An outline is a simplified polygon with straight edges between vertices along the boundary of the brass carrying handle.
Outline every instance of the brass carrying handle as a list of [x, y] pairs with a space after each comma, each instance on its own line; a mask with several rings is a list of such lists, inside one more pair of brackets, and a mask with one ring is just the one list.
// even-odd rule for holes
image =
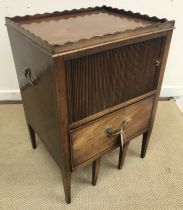
[[25, 68], [24, 71], [24, 75], [28, 82], [32, 85], [33, 85], [33, 86], [37, 84], [38, 80], [35, 74], [33, 74], [29, 68]]
[[104, 132], [109, 136], [115, 136], [121, 134], [121, 131], [127, 128], [128, 125], [130, 120], [132, 119], [126, 119], [124, 120], [123, 120], [120, 126], [119, 125], [119, 129], [118, 127], [117, 129], [113, 131], [111, 127], [107, 128], [106, 128]]

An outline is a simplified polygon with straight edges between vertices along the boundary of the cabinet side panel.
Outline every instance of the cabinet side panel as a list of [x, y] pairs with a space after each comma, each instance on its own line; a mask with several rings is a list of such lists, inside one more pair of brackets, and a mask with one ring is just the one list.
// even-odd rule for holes
[[[60, 147], [61, 142], [59, 142], [58, 125], [57, 116], [55, 87], [53, 69], [53, 64], [52, 57], [43, 50], [38, 46], [28, 39], [13, 29], [8, 26], [8, 32], [10, 40], [12, 50], [19, 83], [23, 103], [26, 119], [27, 121], [32, 127], [44, 143], [48, 150], [59, 166], [61, 166]], [[38, 80], [36, 85], [31, 85], [29, 81], [25, 78], [25, 68], [29, 68], [33, 78], [36, 74]]]

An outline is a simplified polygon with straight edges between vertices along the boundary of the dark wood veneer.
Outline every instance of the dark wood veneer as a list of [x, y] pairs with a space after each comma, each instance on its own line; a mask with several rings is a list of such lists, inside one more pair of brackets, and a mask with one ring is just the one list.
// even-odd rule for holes
[[[100, 53], [90, 55], [71, 60], [66, 60], [65, 62], [67, 85], [68, 104], [69, 116], [69, 122], [72, 123], [116, 105], [134, 98], [156, 89], [155, 83], [156, 85], [157, 83], [155, 79], [157, 71], [156, 61], [159, 60], [162, 38], [158, 38], [143, 42], [135, 44], [100, 52]], [[151, 57], [151, 60], [146, 58]]]
[[126, 139], [128, 142], [128, 139], [148, 127], [149, 119], [150, 119], [153, 102], [154, 97], [151, 97], [124, 108], [123, 109], [108, 115], [97, 121], [95, 121], [91, 124], [82, 128], [71, 131], [70, 135], [71, 141], [72, 167], [74, 168], [91, 158], [95, 156], [108, 148], [112, 147], [118, 143], [119, 143], [119, 136], [110, 137], [106, 135], [105, 130], [109, 127], [115, 130], [119, 127], [122, 121], [126, 119], [130, 119], [129, 125], [125, 130]]
[[[170, 21], [114, 8], [104, 6], [92, 8], [41, 14], [21, 17], [5, 18], [11, 45], [25, 113], [26, 121], [32, 145], [35, 150], [36, 146], [35, 132], [40, 137], [61, 170], [66, 202], [71, 203], [71, 172], [92, 162], [92, 184], [96, 185], [102, 155], [120, 146], [118, 168], [122, 168], [130, 141], [143, 133], [141, 157], [145, 156], [153, 126], [160, 91], [174, 25], [174, 21]], [[119, 129], [123, 120], [128, 118], [133, 118], [123, 129], [126, 135], [123, 148], [120, 140]], [[110, 127], [115, 136], [111, 138], [105, 129]]]

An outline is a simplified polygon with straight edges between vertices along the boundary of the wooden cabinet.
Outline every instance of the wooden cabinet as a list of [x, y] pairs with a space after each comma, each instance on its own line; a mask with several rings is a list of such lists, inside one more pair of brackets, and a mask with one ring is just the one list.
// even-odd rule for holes
[[[67, 204], [71, 202], [71, 174], [73, 170], [86, 165], [92, 163], [92, 185], [96, 184], [102, 155], [116, 147], [120, 147], [118, 168], [122, 167], [130, 140], [143, 133], [141, 157], [145, 156], [152, 129], [167, 58], [172, 33], [174, 26], [174, 21], [170, 21], [114, 8], [104, 6], [100, 7], [41, 14], [30, 16], [6, 18], [6, 22], [16, 68], [27, 123], [33, 148], [36, 148], [35, 133], [39, 136], [58, 165], [61, 170]], [[124, 138], [121, 140], [122, 133]]]

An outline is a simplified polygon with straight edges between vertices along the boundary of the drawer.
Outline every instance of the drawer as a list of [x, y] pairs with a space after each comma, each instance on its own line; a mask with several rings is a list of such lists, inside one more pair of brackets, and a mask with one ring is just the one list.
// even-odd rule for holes
[[117, 111], [110, 114], [84, 127], [74, 130], [70, 132], [71, 152], [72, 164], [73, 168], [85, 162], [99, 154], [104, 152], [115, 146], [119, 145], [120, 138], [120, 134], [115, 136], [111, 136], [106, 134], [106, 129], [109, 128], [113, 131], [117, 130], [121, 124], [124, 120], [128, 120], [128, 124], [124, 130], [125, 132], [126, 140], [130, 139], [137, 135], [141, 132], [148, 127], [149, 119], [150, 119], [154, 96], [141, 101], [136, 103]]

